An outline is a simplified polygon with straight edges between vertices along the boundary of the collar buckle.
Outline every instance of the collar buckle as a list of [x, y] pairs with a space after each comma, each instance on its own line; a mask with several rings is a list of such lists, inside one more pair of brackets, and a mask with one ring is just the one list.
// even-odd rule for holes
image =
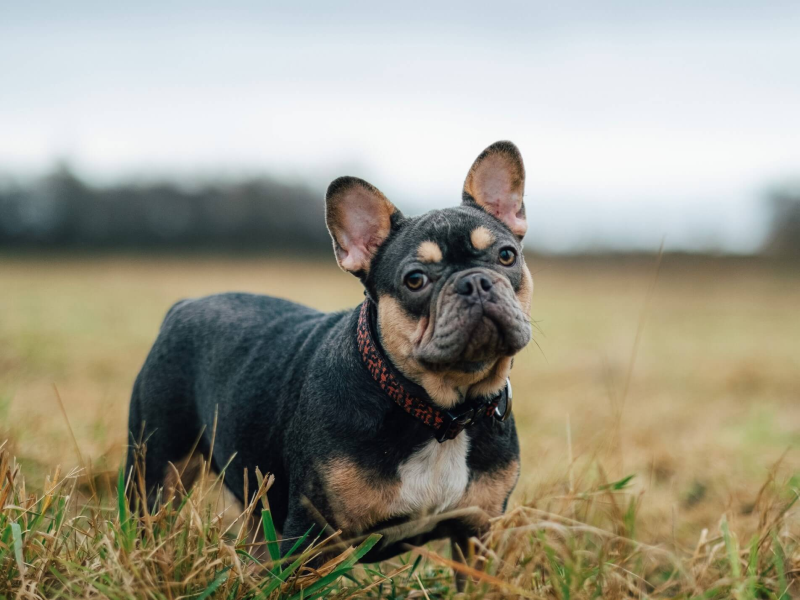
[[465, 429], [473, 425], [480, 417], [483, 413], [476, 407], [467, 403], [459, 409], [443, 411], [443, 415], [446, 419], [446, 423], [442, 426], [437, 434], [437, 441], [441, 443], [455, 438]]
[[501, 422], [505, 421], [511, 413], [512, 405], [512, 391], [510, 379], [506, 378], [506, 386], [495, 396], [489, 400], [466, 402], [460, 407], [454, 410], [443, 411], [442, 416], [446, 419], [446, 423], [441, 427], [437, 435], [437, 441], [441, 443], [456, 437], [464, 430], [472, 426], [485, 417], [493, 416], [497, 420]]

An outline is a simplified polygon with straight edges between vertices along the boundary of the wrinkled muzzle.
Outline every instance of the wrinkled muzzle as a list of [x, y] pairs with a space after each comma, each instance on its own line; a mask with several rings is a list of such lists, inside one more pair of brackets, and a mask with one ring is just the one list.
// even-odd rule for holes
[[531, 337], [531, 330], [528, 316], [524, 312], [508, 279], [497, 273], [487, 269], [471, 269], [453, 274], [444, 284], [432, 305], [429, 324], [415, 351], [416, 358], [430, 368], [456, 368], [461, 370], [480, 369], [488, 362], [504, 356], [512, 356], [528, 344]]

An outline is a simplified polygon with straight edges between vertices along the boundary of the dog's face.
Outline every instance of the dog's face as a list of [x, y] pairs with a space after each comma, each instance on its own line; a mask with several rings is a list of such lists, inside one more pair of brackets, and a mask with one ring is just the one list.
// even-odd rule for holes
[[330, 185], [326, 198], [327, 221], [340, 267], [358, 276], [377, 303], [380, 340], [394, 364], [414, 380], [435, 373], [446, 375], [457, 385], [469, 385], [484, 380], [502, 361], [510, 365], [510, 358], [529, 342], [531, 335], [529, 319], [532, 280], [523, 258], [521, 241], [527, 228], [523, 201], [524, 167], [517, 148], [509, 142], [499, 142], [486, 149], [472, 165], [463, 188], [461, 206], [405, 218], [376, 188], [358, 178], [339, 178]]

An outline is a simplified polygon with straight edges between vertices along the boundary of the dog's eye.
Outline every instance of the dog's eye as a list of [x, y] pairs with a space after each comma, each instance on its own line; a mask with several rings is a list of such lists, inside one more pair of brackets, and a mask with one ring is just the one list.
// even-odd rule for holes
[[411, 290], [416, 291], [421, 289], [427, 283], [428, 279], [424, 273], [420, 271], [413, 271], [405, 276], [404, 282], [407, 287]]
[[499, 262], [504, 266], [512, 266], [516, 262], [517, 254], [513, 249], [509, 248], [502, 248], [499, 253]]

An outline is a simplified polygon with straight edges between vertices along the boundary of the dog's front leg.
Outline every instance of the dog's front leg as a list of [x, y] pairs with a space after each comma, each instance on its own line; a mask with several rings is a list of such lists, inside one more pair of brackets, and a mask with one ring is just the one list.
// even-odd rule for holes
[[[299, 540], [305, 537], [292, 554], [296, 556], [301, 554], [307, 550], [315, 540], [321, 541], [336, 534], [336, 530], [316, 507], [314, 502], [304, 495], [300, 494], [294, 499], [290, 499], [289, 504], [290, 508], [283, 528], [281, 546], [280, 545], [281, 555], [284, 559]], [[333, 555], [348, 548], [341, 537], [337, 536], [328, 542], [318, 555], [311, 560], [311, 566], [318, 566]]]
[[311, 530], [304, 540], [299, 544], [292, 554], [296, 556], [301, 554], [309, 548], [320, 528], [315, 526], [316, 522], [298, 500], [290, 504], [290, 509], [283, 527], [280, 551], [282, 557], [287, 558], [297, 542]]
[[[464, 565], [468, 564], [469, 550], [469, 536], [461, 534], [451, 537], [451, 556], [453, 561]], [[454, 578], [457, 592], [464, 592], [467, 580], [467, 576], [464, 572], [454, 569]]]

